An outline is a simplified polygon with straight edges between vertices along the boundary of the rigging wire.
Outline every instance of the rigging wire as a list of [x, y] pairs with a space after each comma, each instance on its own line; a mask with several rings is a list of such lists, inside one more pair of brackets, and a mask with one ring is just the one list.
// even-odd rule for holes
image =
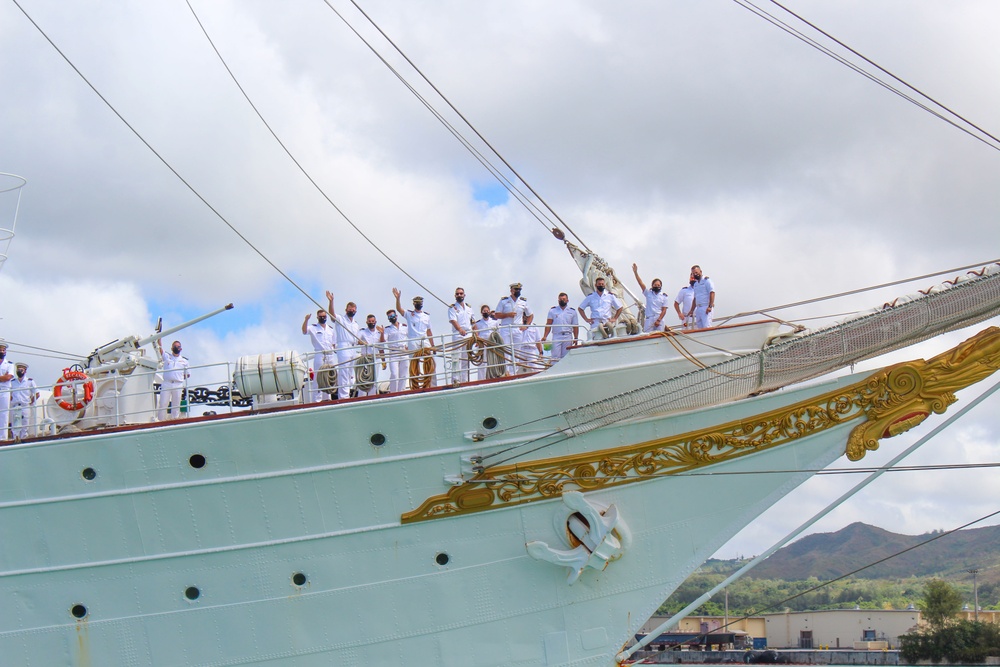
[[31, 354], [35, 356], [52, 358], [75, 359], [87, 360], [87, 356], [50, 349], [11, 341], [6, 342], [10, 347], [21, 348], [36, 350], [42, 353], [49, 353], [47, 354], [25, 352], [25, 354]]
[[[994, 517], [1000, 515], [1000, 509], [952, 529], [935, 535], [923, 541], [905, 548], [839, 576], [811, 587], [768, 605], [759, 609], [755, 608], [752, 613], [757, 614], [783, 605], [790, 601], [816, 591], [875, 566], [914, 550], [925, 546], [935, 541], [951, 535], [957, 532]], [[750, 618], [749, 615], [732, 620], [729, 625]]]
[[161, 163], [224, 224], [246, 245], [299, 292], [319, 308], [323, 307], [302, 287], [241, 232], [219, 211], [190, 183], [177, 171], [167, 159], [154, 148], [134, 126], [130, 124], [111, 102], [107, 99], [73, 62], [54, 42], [42, 28], [21, 5], [18, 0], [11, 0], [51, 46], [98, 97]]
[[[736, 4], [821, 52], [873, 82], [968, 135], [995, 150], [1000, 150], [1000, 147], [937, 111], [857, 65], [778, 18], [755, 5], [749, 0], [733, 0]], [[775, 4], [824, 35], [915, 91], [934, 104], [981, 132], [994, 141], [1000, 141], [995, 137], [942, 104], [913, 87], [812, 24], [792, 12], [773, 0]]]
[[[939, 107], [996, 142], [1000, 143], [1000, 139], [955, 111], [894, 74], [814, 24], [775, 0], [769, 0], [786, 12], [870, 64], [921, 96]], [[989, 144], [993, 149], [998, 147]]]
[[532, 202], [508, 179], [477, 150], [421, 95], [405, 79], [354, 27], [343, 15], [334, 8], [329, 0], [323, 1], [372, 52], [449, 130], [501, 183], [511, 194], [521, 194], [515, 197], [537, 220], [542, 220], [530, 210], [535, 209], [553, 225], [549, 213], [577, 240], [586, 251], [592, 252], [583, 240], [530, 184], [479, 131], [464, 114], [459, 111], [450, 100], [423, 72], [358, 4], [355, 0], [350, 0], [353, 5], [393, 48], [434, 91], [462, 121], [530, 192], [545, 208], [548, 212], [542, 211]]
[[758, 310], [742, 312], [728, 317], [727, 320], [758, 314], [762, 314], [777, 310], [781, 310], [844, 297], [926, 279], [959, 271], [988, 266], [994, 264], [1000, 264], [1000, 258], [986, 261], [913, 277], [887, 282], [872, 286], [842, 292]]
[[[895, 466], [883, 470], [881, 467], [801, 469], [784, 469], [741, 471], [703, 471], [667, 472], [648, 474], [601, 476], [601, 480], [614, 481], [628, 481], [649, 480], [667, 477], [702, 477], [749, 476], [776, 474], [783, 475], [799, 473], [807, 473], [814, 476], [868, 474], [879, 472], [891, 473], [900, 472], [934, 472], [1000, 468], [1000, 462], [988, 462], [986, 463], [942, 464], [916, 465], [912, 466]], [[593, 481], [593, 476], [560, 475], [560, 480], [575, 481]], [[472, 479], [467, 483], [494, 484], [496, 479], [487, 479], [481, 480]]]
[[264, 117], [243, 86], [212, 39], [190, 1], [186, 0], [186, 4], [206, 39], [230, 77], [254, 112], [274, 139], [303, 175], [330, 205], [362, 238], [384, 258], [416, 284], [444, 305], [449, 305], [428, 287], [421, 282], [386, 253], [367, 235], [363, 232], [343, 210], [334, 202], [303, 166]]
[[553, 223], [546, 213], [536, 205], [509, 179], [496, 167], [469, 141], [422, 95], [406, 79], [397, 69], [393, 67], [357, 29], [335, 8], [331, 5], [328, 0], [324, 0], [330, 9], [369, 49], [387, 68], [446, 129], [457, 140], [461, 143], [486, 170], [490, 172], [513, 197], [548, 231]]

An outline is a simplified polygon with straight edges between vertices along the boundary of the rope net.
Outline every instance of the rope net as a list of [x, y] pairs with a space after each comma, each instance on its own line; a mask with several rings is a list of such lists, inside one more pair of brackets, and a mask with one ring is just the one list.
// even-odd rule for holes
[[904, 297], [825, 328], [801, 332], [773, 342], [760, 351], [735, 357], [720, 363], [625, 392], [561, 413], [568, 435], [577, 435], [609, 425], [647, 416], [702, 408], [744, 398], [817, 377], [858, 362], [921, 342], [937, 335], [975, 324], [1000, 314], [1000, 267], [999, 263], [935, 286], [926, 291]]

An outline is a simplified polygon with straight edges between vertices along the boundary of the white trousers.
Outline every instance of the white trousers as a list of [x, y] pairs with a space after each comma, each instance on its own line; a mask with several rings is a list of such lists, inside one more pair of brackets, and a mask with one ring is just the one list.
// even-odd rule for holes
[[508, 357], [507, 370], [507, 375], [513, 375], [518, 372], [517, 362], [524, 332], [517, 326], [503, 326], [498, 329], [504, 342], [504, 354]]
[[453, 342], [456, 346], [451, 352], [453, 363], [453, 379], [461, 383], [467, 383], [470, 379], [470, 365], [467, 347], [463, 344], [458, 348], [459, 341], [464, 342], [468, 339], [464, 337], [456, 337]]
[[26, 439], [29, 434], [29, 429], [31, 406], [18, 404], [12, 406], [10, 411], [11, 417], [11, 422], [12, 438]]
[[9, 431], [8, 427], [10, 415], [10, 409], [11, 396], [9, 387], [7, 388], [0, 388], [0, 440], [6, 440], [10, 439]]
[[353, 387], [355, 382], [354, 373], [354, 362], [359, 356], [355, 351], [342, 351], [336, 352], [338, 365], [337, 370], [337, 381], [338, 387], [337, 392], [338, 398], [345, 398], [349, 397], [351, 388]]
[[392, 350], [387, 361], [390, 377], [390, 392], [394, 393], [404, 391], [407, 387], [409, 360], [408, 355], [402, 350]]
[[701, 329], [713, 327], [713, 318], [712, 313], [707, 312], [707, 306], [696, 306], [694, 315], [695, 319], [695, 328]]
[[[173, 385], [162, 384], [160, 390], [158, 401], [157, 421], [163, 421], [177, 419], [180, 415], [180, 409], [181, 397], [183, 384]], [[168, 404], [172, 404], [171, 408], [168, 415]]]
[[563, 358], [564, 357], [569, 346], [573, 344], [574, 340], [570, 335], [563, 336], [554, 336], [551, 347], [551, 355], [554, 360]]
[[664, 323], [661, 321], [659, 326], [655, 325], [657, 315], [648, 316], [648, 314], [645, 318], [643, 332], [647, 333], [655, 331], [660, 331], [664, 330]]

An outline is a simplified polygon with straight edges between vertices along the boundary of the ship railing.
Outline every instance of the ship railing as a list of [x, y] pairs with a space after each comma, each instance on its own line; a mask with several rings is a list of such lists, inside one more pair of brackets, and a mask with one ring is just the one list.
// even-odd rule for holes
[[[123, 372], [113, 370], [93, 376], [85, 375], [83, 368], [69, 368], [54, 384], [37, 386], [38, 400], [22, 409], [11, 409], [11, 418], [15, 425], [11, 432], [12, 440], [154, 422], [159, 420], [157, 405], [160, 393], [163, 389], [162, 371], [139, 367]], [[194, 416], [234, 412], [249, 407], [250, 401], [232, 392], [232, 379], [235, 365], [231, 362], [190, 366], [181, 387], [181, 397], [177, 405], [168, 405], [167, 421]]]
[[[506, 378], [540, 372], [554, 364], [548, 342], [540, 352], [536, 344], [524, 345], [509, 341], [498, 331], [492, 329], [487, 336], [475, 333], [459, 338], [435, 336], [433, 346], [422, 340], [418, 349], [400, 349], [389, 344], [361, 345], [340, 350], [349, 361], [339, 362], [335, 351], [297, 353], [307, 366], [304, 382], [286, 391], [256, 396], [241, 396], [233, 379], [240, 364], [228, 362], [189, 366], [183, 381], [178, 405], [167, 404], [165, 415], [158, 408], [159, 395], [163, 392], [163, 371], [140, 367], [77, 377], [72, 372], [53, 383], [36, 387], [41, 395], [33, 405], [11, 409], [11, 419], [16, 423], [10, 437], [17, 440], [125, 426], [179, 420], [197, 416], [223, 414], [279, 405], [308, 404], [336, 397], [336, 372], [345, 362], [357, 369], [359, 363], [369, 362], [374, 395], [409, 391], [428, 387], [457, 386], [482, 380]], [[403, 366], [407, 381], [391, 383], [392, 363]], [[329, 385], [324, 392], [316, 383], [319, 370], [327, 370]], [[540, 338], [544, 327], [540, 325], [526, 328], [535, 330]], [[334, 363], [316, 365], [317, 360], [328, 360]], [[85, 369], [76, 367], [69, 370], [86, 373]]]
[[[349, 365], [357, 377], [363, 370], [365, 387], [374, 386], [378, 394], [437, 386], [455, 386], [474, 381], [537, 372], [549, 367], [554, 363], [547, 345], [540, 350], [537, 345], [520, 343], [522, 335], [507, 336], [498, 330], [472, 332], [467, 336], [435, 335], [432, 342], [427, 338], [405, 339], [391, 343], [381, 343], [307, 352], [301, 356], [309, 362], [309, 373], [315, 383], [312, 391], [331, 392], [337, 371]], [[544, 326], [523, 327], [535, 331], [537, 340], [541, 337]], [[407, 382], [391, 381], [395, 369], [397, 378], [405, 377]]]

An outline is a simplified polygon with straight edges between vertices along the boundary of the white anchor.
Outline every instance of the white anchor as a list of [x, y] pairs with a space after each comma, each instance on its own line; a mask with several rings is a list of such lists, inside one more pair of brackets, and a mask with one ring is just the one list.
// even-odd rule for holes
[[527, 552], [532, 558], [571, 568], [566, 582], [571, 585], [577, 581], [587, 566], [603, 571], [611, 561], [619, 559], [631, 543], [631, 535], [614, 505], [609, 506], [602, 514], [598, 507], [589, 502], [581, 492], [565, 492], [562, 497], [564, 504], [573, 512], [564, 523], [582, 544], [571, 550], [556, 549], [541, 541], [526, 542]]

